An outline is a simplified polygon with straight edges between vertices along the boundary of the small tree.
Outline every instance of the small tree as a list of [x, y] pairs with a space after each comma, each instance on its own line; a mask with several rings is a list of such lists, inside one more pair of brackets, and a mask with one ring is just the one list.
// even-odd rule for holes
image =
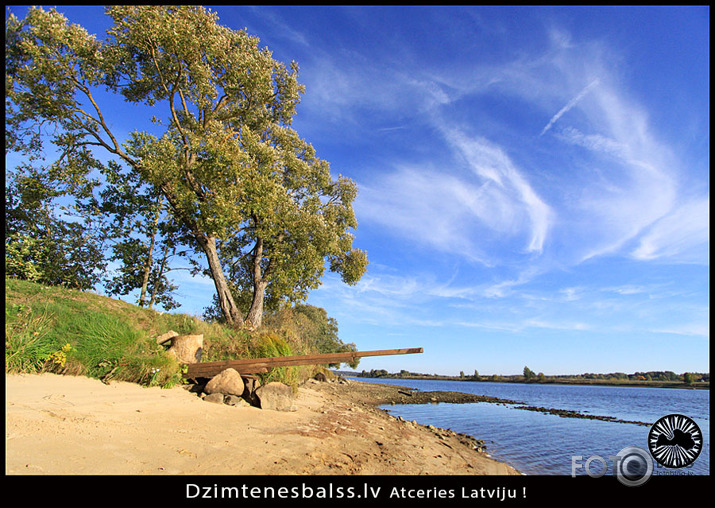
[[532, 370], [527, 367], [529, 366], [525, 366], [523, 371], [523, 375], [526, 380], [529, 381], [535, 378], [537, 376], [536, 375]]
[[[6, 274], [47, 285], [57, 285], [84, 290], [91, 289], [97, 284], [104, 280], [106, 261], [103, 254], [105, 234], [97, 217], [92, 194], [94, 183], [84, 177], [90, 160], [72, 156], [70, 160], [70, 167], [73, 171], [73, 183], [63, 188], [52, 184], [52, 175], [61, 170], [55, 166], [37, 168], [26, 163], [16, 172], [10, 172], [6, 181], [5, 224]], [[59, 204], [55, 198], [66, 198], [64, 204]]]
[[107, 218], [107, 227], [111, 252], [109, 260], [121, 262], [116, 274], [110, 278], [105, 288], [110, 295], [126, 295], [135, 290], [139, 290], [138, 306], [152, 308], [156, 303], [168, 311], [181, 306], [173, 297], [173, 292], [178, 288], [166, 277], [170, 269], [169, 261], [172, 257], [185, 255], [185, 250], [179, 250], [179, 244], [186, 244], [190, 239], [181, 236], [180, 230], [170, 216], [170, 212], [161, 193], [143, 183], [136, 173], [124, 170], [111, 160], [108, 165], [114, 169], [108, 172], [108, 185], [100, 193], [100, 210]]

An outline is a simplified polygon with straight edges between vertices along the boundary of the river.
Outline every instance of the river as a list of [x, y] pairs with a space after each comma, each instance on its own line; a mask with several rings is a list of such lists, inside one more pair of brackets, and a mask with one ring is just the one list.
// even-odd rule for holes
[[[606, 464], [606, 474], [612, 474], [609, 458], [627, 447], [634, 445], [648, 451], [648, 436], [651, 426], [592, 419], [567, 418], [541, 412], [518, 409], [519, 405], [486, 403], [458, 404], [435, 404], [383, 406], [391, 415], [468, 434], [485, 441], [488, 453], [496, 459], [509, 464], [526, 475], [557, 475], [586, 474], [585, 462], [591, 457], [599, 456], [591, 461], [589, 471], [593, 474], [601, 473], [601, 464]], [[399, 385], [423, 391], [452, 391], [484, 395], [521, 402], [530, 406], [577, 411], [588, 415], [613, 417], [619, 420], [654, 423], [666, 415], [679, 414], [689, 417], [696, 423], [702, 434], [702, 449], [694, 463], [682, 468], [667, 468], [653, 461], [653, 474], [674, 475], [678, 474], [709, 475], [709, 390], [581, 385], [529, 384], [430, 380], [351, 378], [360, 381]]]

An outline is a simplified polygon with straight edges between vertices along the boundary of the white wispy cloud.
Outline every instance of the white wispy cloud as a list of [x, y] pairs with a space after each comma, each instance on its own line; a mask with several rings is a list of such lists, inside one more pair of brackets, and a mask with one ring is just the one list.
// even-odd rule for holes
[[[288, 40], [301, 46], [310, 47], [309, 37], [303, 31], [293, 28], [290, 22], [284, 20], [284, 18], [271, 10], [257, 7], [249, 7], [250, 11], [268, 27], [261, 32], [268, 32], [274, 37]], [[230, 10], [226, 12], [230, 15]]]
[[[541, 135], [552, 129], [557, 122], [566, 124], [557, 133], [554, 139], [583, 150], [570, 150], [569, 157], [556, 159], [570, 177], [556, 181], [558, 193], [548, 194], [549, 203], [563, 219], [553, 233], [562, 254], [571, 253], [562, 261], [576, 263], [606, 255], [628, 255], [633, 243], [639, 240], [657, 222], [674, 212], [681, 191], [679, 179], [682, 164], [667, 143], [656, 135], [647, 110], [637, 101], [633, 99], [622, 79], [609, 68], [607, 61], [612, 52], [601, 46], [574, 45], [573, 47], [558, 48], [551, 60], [546, 58], [531, 78], [538, 81], [539, 74], [567, 85], [554, 87], [551, 93], [544, 93], [549, 103], [554, 101], [553, 94], [566, 96], [572, 85], [590, 75], [599, 76], [572, 98], [550, 120], [542, 131]], [[648, 247], [644, 245], [635, 255], [635, 259], [645, 258]], [[565, 113], [577, 109], [579, 114], [566, 121]]]
[[434, 168], [429, 162], [422, 166], [398, 166], [390, 172], [378, 176], [368, 183], [361, 184], [356, 209], [361, 220], [380, 224], [417, 243], [425, 244], [440, 251], [453, 253], [470, 260], [490, 264], [496, 262], [490, 249], [485, 248], [485, 240], [498, 243], [513, 242], [522, 237], [522, 246], [515, 249], [527, 253], [540, 253], [543, 249], [553, 217], [553, 211], [531, 186], [522, 173], [501, 148], [481, 137], [470, 137], [461, 132], [452, 130], [444, 135], [453, 150], [454, 161], [445, 161], [444, 167]]
[[[471, 176], [454, 169], [450, 160], [442, 167], [429, 160], [422, 167], [396, 162], [390, 173], [361, 183], [360, 219], [379, 221], [392, 230], [442, 250], [451, 249], [475, 260], [493, 264], [492, 253], [502, 243], [498, 241], [490, 248], [469, 238], [499, 234], [502, 240], [518, 234], [528, 237], [523, 250], [540, 255], [551, 238], [571, 257], [565, 262], [577, 262], [622, 251], [648, 231], [637, 250], [631, 250], [635, 259], [646, 259], [659, 229], [648, 229], [672, 212], [678, 194], [677, 163], [666, 145], [652, 134], [647, 113], [621, 89], [606, 62], [610, 54], [597, 45], [561, 44], [567, 34], [562, 32], [551, 51], [527, 61], [523, 58], [497, 66], [476, 67], [438, 75], [428, 68], [410, 72], [401, 68], [386, 69], [382, 64], [352, 59], [340, 63], [328, 58], [321, 62], [315, 105], [355, 121], [357, 111], [367, 108], [387, 117], [392, 111], [409, 124], [422, 123], [436, 127]], [[461, 99], [495, 91], [511, 94], [539, 108], [564, 96], [587, 76], [600, 76], [590, 80], [552, 117], [540, 134], [545, 134], [570, 111], [578, 109], [579, 127], [567, 123], [557, 134], [556, 139], [585, 150], [576, 166], [562, 169], [574, 177], [551, 184], [549, 195], [536, 191], [533, 183], [534, 169], [548, 176], [550, 167], [520, 169], [504, 148], [474, 127], [463, 129], [453, 126], [448, 110]], [[467, 224], [466, 235], [460, 235], [456, 223]], [[509, 146], [510, 151], [524, 148]]]
[[592, 328], [588, 323], [568, 321], [549, 321], [538, 318], [529, 318], [521, 320], [501, 321], [486, 318], [482, 320], [462, 321], [457, 323], [458, 326], [466, 328], [475, 328], [496, 331], [501, 331], [513, 333], [521, 333], [531, 329], [542, 329], [549, 330], [578, 332], [590, 330]]
[[631, 295], [642, 294], [647, 292], [650, 290], [647, 288], [642, 286], [630, 285], [623, 285], [625, 286], [609, 287], [605, 287], [600, 290], [608, 292], [613, 292], [622, 295]]
[[363, 224], [370, 222], [376, 224], [412, 243], [433, 248], [439, 251], [457, 253], [470, 259], [486, 261], [480, 253], [481, 249], [464, 227], [486, 212], [474, 198], [482, 192], [479, 186], [450, 175], [431, 169], [407, 167], [400, 167], [391, 172], [374, 178], [368, 183], [362, 183], [356, 205], [356, 213]]
[[544, 135], [563, 115], [575, 107], [593, 88], [599, 84], [599, 80], [595, 79], [573, 98], [560, 110], [554, 115], [543, 129], [539, 135]]
[[559, 137], [568, 143], [580, 146], [592, 151], [611, 155], [622, 158], [626, 156], [627, 148], [624, 144], [600, 134], [592, 134], [586, 135], [574, 127], [568, 126], [560, 132]]
[[[585, 43], [561, 31], [546, 52], [520, 56], [512, 61], [450, 68], [414, 68], [318, 52], [311, 68], [311, 107], [345, 130], [414, 128], [415, 124], [430, 127], [439, 135], [428, 140], [440, 149], [440, 158], [418, 159], [419, 150], [410, 150], [409, 160], [383, 160], [380, 169], [362, 168], [370, 178], [360, 179], [356, 213], [362, 227], [374, 228], [396, 239], [491, 268], [508, 266], [516, 260], [520, 266], [490, 274], [488, 279], [472, 284], [425, 283], [420, 277], [368, 279], [351, 290], [360, 295], [361, 306], [371, 305], [382, 319], [408, 320], [412, 302], [435, 300], [459, 301], [478, 309], [509, 303], [516, 305], [568, 305], [576, 317], [543, 314], [547, 317], [517, 316], [519, 326], [585, 329], [589, 312], [604, 317], [640, 304], [620, 300], [650, 297], [644, 288], [624, 285], [608, 294], [576, 285], [551, 292], [529, 291], [531, 281], [554, 266], [567, 267], [613, 254], [639, 261], [680, 261], [694, 259], [707, 264], [709, 237], [708, 197], [684, 197], [681, 176], [684, 169], [673, 148], [656, 132], [645, 107], [636, 100], [611, 62], [619, 56], [601, 43]], [[475, 118], [471, 122], [457, 111], [462, 101], [479, 100], [494, 92], [532, 111], [554, 111], [554, 105], [564, 104], [535, 137], [523, 139], [501, 135], [508, 128], [492, 119]], [[550, 154], [544, 158], [530, 154], [543, 149]], [[504, 323], [486, 323], [494, 329], [507, 327]], [[369, 122], [362, 121], [364, 112], [370, 112]]]
[[640, 238], [637, 247], [630, 253], [635, 259], [646, 260], [664, 259], [674, 261], [693, 263], [707, 264], [709, 259], [709, 196], [686, 202], [653, 224]]
[[[527, 249], [531, 252], [542, 252], [553, 218], [553, 212], [544, 200], [539, 196], [502, 148], [481, 137], [470, 137], [459, 131], [451, 131], [446, 135], [451, 144], [456, 147], [466, 160], [470, 169], [481, 178], [495, 183], [501, 192], [502, 202], [502, 207], [507, 209], [510, 215], [509, 219], [513, 227], [523, 229], [523, 224], [513, 224], [517, 219], [516, 215], [523, 213], [528, 217], [530, 238]], [[483, 220], [490, 220], [486, 216]]]
[[709, 339], [710, 335], [708, 322], [704, 322], [698, 323], [690, 323], [678, 326], [673, 326], [666, 328], [659, 328], [651, 330], [652, 332], [676, 335], [698, 337]]

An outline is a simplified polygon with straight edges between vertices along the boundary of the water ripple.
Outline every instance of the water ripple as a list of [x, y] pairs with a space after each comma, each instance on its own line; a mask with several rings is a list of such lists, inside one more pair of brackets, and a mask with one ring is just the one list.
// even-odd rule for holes
[[[485, 441], [490, 455], [529, 475], [571, 475], [575, 463], [575, 474], [585, 474], [583, 464], [590, 457], [598, 455], [608, 464], [607, 474], [611, 474], [609, 458], [628, 446], [637, 446], [648, 450], [647, 437], [651, 427], [618, 422], [576, 418], [565, 418], [536, 411], [518, 410], [516, 405], [483, 403], [463, 404], [441, 404], [385, 406], [391, 414], [426, 425], [430, 424], [468, 434]], [[695, 463], [679, 472], [686, 474], [709, 474], [709, 391], [626, 387], [555, 385], [536, 385], [415, 380], [373, 380], [380, 383], [397, 384], [425, 391], [443, 390], [464, 392], [522, 401], [529, 405], [573, 411], [594, 415], [602, 415], [629, 421], [654, 422], [666, 414], [678, 413], [687, 415], [694, 419], [703, 433], [703, 449]], [[601, 461], [594, 461], [591, 472], [598, 472]], [[653, 474], [671, 472], [675, 470], [659, 471], [662, 467], [657, 464]], [[359, 381], [370, 381], [361, 377]]]

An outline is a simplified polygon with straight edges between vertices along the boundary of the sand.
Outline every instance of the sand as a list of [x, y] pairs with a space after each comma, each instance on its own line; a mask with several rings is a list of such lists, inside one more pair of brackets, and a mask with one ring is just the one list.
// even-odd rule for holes
[[397, 389], [354, 382], [347, 384], [309, 382], [299, 387], [295, 401], [295, 411], [276, 411], [209, 403], [183, 387], [169, 389], [147, 388], [131, 383], [116, 382], [106, 385], [97, 380], [82, 377], [43, 375], [6, 375], [6, 475], [516, 475], [517, 471], [476, 450], [469, 439], [449, 431], [420, 425], [393, 417], [375, 406]]

